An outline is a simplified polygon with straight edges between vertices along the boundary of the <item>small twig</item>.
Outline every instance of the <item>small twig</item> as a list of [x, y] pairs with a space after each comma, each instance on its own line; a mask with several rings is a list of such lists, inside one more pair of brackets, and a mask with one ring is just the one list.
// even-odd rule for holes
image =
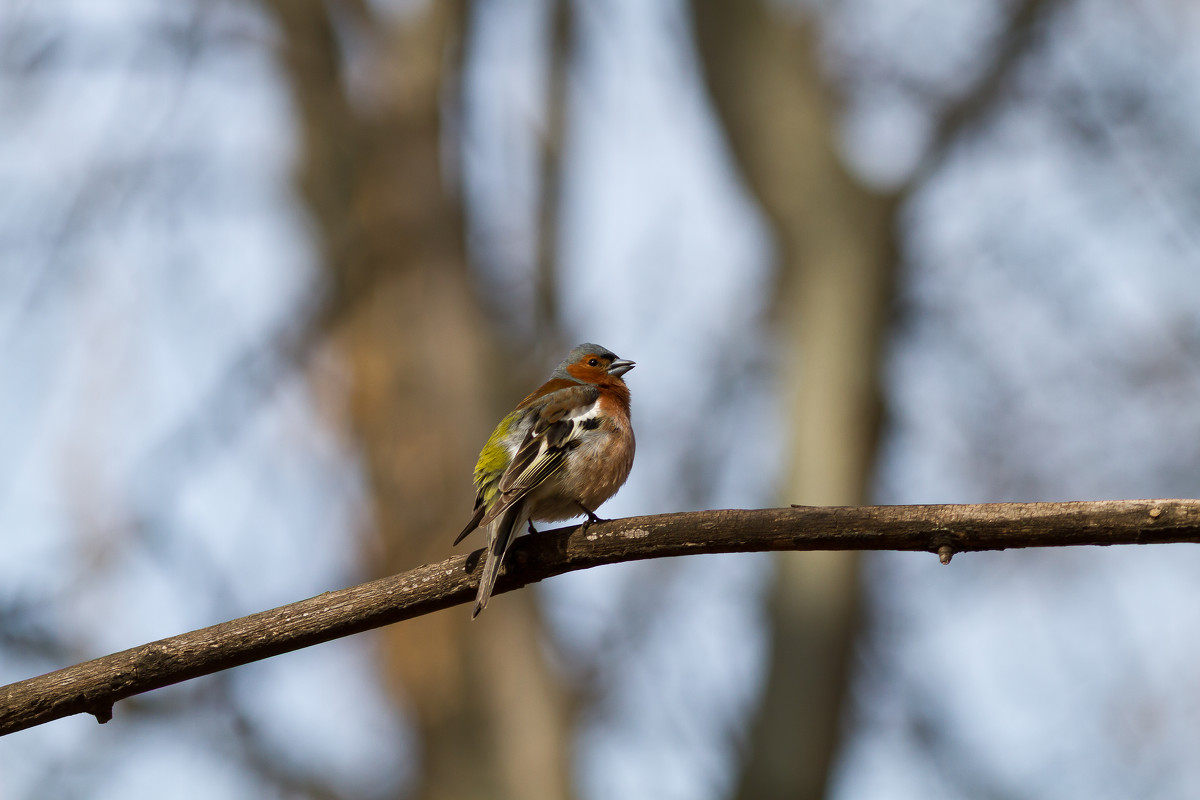
[[[1029, 547], [1200, 542], [1200, 500], [1135, 500], [1131, 501], [919, 506], [827, 507], [709, 511], [638, 517], [540, 533], [514, 541], [495, 595], [566, 572], [617, 562], [692, 554], [800, 550], [898, 550], [937, 553], [944, 564], [953, 553]], [[457, 605], [473, 599], [480, 551], [403, 573], [137, 647], [0, 688], [0, 736], [77, 713], [93, 713], [101, 723], [108, 720], [114, 703], [133, 695]]]

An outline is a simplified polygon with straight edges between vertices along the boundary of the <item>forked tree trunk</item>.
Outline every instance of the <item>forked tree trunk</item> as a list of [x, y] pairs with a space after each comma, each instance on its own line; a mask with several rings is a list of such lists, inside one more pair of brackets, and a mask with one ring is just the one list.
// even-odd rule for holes
[[[477, 304], [465, 261], [461, 205], [439, 168], [444, 162], [441, 113], [460, 64], [465, 10], [459, 2], [430, 3], [386, 23], [359, 5], [356, 19], [384, 54], [371, 68], [371, 97], [350, 99], [329, 4], [318, 0], [261, 0], [279, 22], [282, 60], [302, 130], [297, 181], [309, 212], [334, 306], [324, 317], [339, 322], [330, 333], [349, 385], [348, 423], [360, 448], [366, 473], [371, 531], [364, 555], [372, 573], [389, 574], [450, 556], [452, 539], [471, 514], [471, 469], [480, 446], [516, 390], [508, 391], [505, 364]], [[567, 704], [562, 686], [546, 665], [533, 593], [520, 593], [489, 609], [485, 618], [471, 625], [467, 613], [442, 613], [387, 628], [381, 634], [383, 668], [399, 706], [415, 724], [420, 768], [418, 796], [432, 800], [475, 798], [557, 800], [569, 796]]]
[[[775, 4], [753, 0], [705, 0], [693, 4], [698, 43], [711, 95], [742, 173], [773, 227], [779, 260], [776, 298], [777, 342], [787, 418], [790, 465], [780, 492], [782, 502], [849, 505], [865, 502], [881, 413], [878, 374], [881, 340], [893, 280], [892, 200], [866, 190], [841, 166], [834, 142], [835, 110], [831, 93], [819, 69], [813, 31]], [[822, 798], [839, 744], [840, 720], [857, 620], [859, 590], [857, 554], [848, 553], [788, 553], [777, 556], [775, 581], [770, 595], [771, 655], [765, 694], [751, 731], [738, 795], [749, 800], [769, 797]]]

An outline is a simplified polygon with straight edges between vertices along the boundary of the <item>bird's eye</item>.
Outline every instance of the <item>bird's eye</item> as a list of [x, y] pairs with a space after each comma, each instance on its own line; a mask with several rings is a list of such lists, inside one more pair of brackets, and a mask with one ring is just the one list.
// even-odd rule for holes
[[595, 367], [599, 365], [599, 360], [595, 358], [591, 358], [588, 362], [589, 367], [590, 366]]

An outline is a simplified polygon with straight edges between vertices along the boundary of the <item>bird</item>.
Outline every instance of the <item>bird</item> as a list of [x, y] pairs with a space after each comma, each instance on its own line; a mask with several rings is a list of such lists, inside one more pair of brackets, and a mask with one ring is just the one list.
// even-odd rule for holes
[[636, 366], [634, 361], [618, 358], [613, 352], [592, 342], [575, 346], [542, 386], [527, 396], [499, 422], [484, 446], [474, 469], [475, 501], [473, 515], [453, 544], [457, 545], [478, 527], [487, 529], [487, 545], [472, 616], [475, 620], [488, 603], [507, 550], [524, 525], [534, 534], [533, 521], [558, 521], [586, 514], [582, 529], [601, 520], [594, 511], [620, 489], [631, 471], [635, 452], [635, 439], [630, 416], [630, 391], [622, 377]]

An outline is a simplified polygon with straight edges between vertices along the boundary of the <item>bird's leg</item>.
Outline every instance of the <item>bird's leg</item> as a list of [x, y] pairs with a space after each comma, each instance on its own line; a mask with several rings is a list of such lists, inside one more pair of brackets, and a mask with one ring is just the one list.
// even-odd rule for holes
[[581, 533], [585, 532], [591, 524], [595, 523], [609, 521], [599, 517], [590, 509], [581, 502], [576, 501], [576, 505], [587, 515], [587, 519], [581, 526]]
[[533, 524], [531, 519], [527, 521], [528, 530], [529, 534], [536, 534], [537, 532]]

